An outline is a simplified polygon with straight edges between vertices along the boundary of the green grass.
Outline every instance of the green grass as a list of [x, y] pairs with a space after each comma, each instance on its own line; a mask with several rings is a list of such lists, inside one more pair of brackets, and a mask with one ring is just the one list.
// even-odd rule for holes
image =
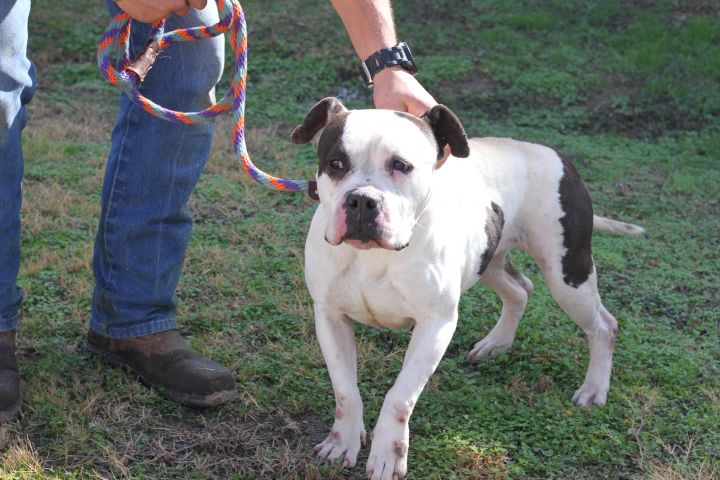
[[[478, 287], [462, 298], [460, 325], [447, 353], [419, 401], [411, 422], [410, 479], [539, 478], [718, 478], [720, 474], [720, 201], [720, 9], [713, 2], [551, 1], [528, 4], [496, 0], [395, 1], [400, 35], [414, 47], [424, 85], [457, 113], [472, 135], [508, 136], [554, 146], [573, 160], [587, 184], [599, 213], [643, 224], [649, 233], [641, 239], [596, 235], [594, 249], [603, 301], [620, 323], [608, 406], [587, 411], [575, 408], [568, 401], [584, 376], [588, 350], [582, 333], [553, 303], [534, 263], [519, 251], [513, 261], [537, 285], [511, 351], [492, 362], [468, 365], [464, 353], [495, 324], [500, 306], [493, 293]], [[94, 66], [94, 46], [108, 19], [98, 1], [32, 2], [30, 54], [39, 68], [39, 88], [25, 135], [26, 168], [21, 284], [27, 292], [18, 341], [25, 401], [21, 419], [0, 429], [0, 477], [11, 479], [90, 478], [364, 478], [367, 445], [355, 470], [339, 472], [314, 460], [311, 446], [323, 439], [333, 420], [332, 388], [314, 334], [311, 303], [303, 282], [303, 242], [314, 204], [303, 196], [265, 191], [239, 172], [229, 142], [230, 119], [221, 120], [211, 159], [190, 204], [196, 223], [178, 293], [180, 327], [196, 348], [233, 369], [242, 401], [215, 411], [196, 411], [171, 404], [120, 371], [108, 369], [82, 351], [92, 287], [90, 264], [104, 164], [117, 93], [103, 83]], [[288, 135], [315, 100], [341, 94], [352, 107], [369, 106], [370, 96], [356, 76], [356, 59], [334, 12], [326, 1], [266, 2], [243, 2], [250, 24], [250, 79], [248, 89], [248, 138], [251, 155], [260, 168], [290, 178], [307, 178], [314, 173], [313, 149], [289, 144]], [[398, 372], [409, 334], [358, 327], [360, 388], [365, 402], [365, 426], [373, 427], [385, 394]]]

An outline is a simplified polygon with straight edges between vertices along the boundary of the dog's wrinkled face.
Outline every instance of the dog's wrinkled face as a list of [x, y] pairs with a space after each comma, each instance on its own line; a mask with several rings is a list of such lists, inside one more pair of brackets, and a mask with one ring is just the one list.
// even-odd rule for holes
[[[414, 225], [424, 209], [431, 193], [431, 177], [445, 142], [449, 142], [454, 154], [453, 141], [446, 140], [447, 134], [433, 124], [432, 116], [422, 119], [403, 113], [387, 110], [346, 110], [337, 99], [329, 98], [318, 103], [308, 114], [304, 122], [293, 133], [292, 139], [296, 143], [305, 143], [320, 133], [317, 144], [319, 164], [317, 180], [320, 200], [328, 216], [325, 237], [332, 246], [345, 242], [358, 249], [379, 248], [399, 250], [408, 245]], [[467, 144], [462, 128], [446, 107], [438, 106], [448, 112], [458, 127], [466, 150]], [[437, 116], [435, 124], [447, 122]], [[467, 152], [459, 150], [460, 156], [467, 156]]]
[[436, 158], [437, 148], [431, 129], [421, 121], [408, 115], [386, 110], [361, 110], [339, 114], [330, 121], [318, 141], [319, 166], [317, 179], [320, 199], [329, 215], [325, 239], [334, 246], [344, 241], [357, 248], [374, 248], [401, 249], [408, 244], [413, 227], [429, 193], [430, 178]]

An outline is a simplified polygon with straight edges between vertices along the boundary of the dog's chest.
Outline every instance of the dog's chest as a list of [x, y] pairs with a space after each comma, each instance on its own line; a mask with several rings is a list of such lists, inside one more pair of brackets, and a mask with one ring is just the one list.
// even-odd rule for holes
[[391, 328], [409, 329], [415, 324], [416, 309], [412, 302], [408, 286], [407, 272], [402, 272], [391, 268], [387, 265], [355, 265], [350, 266], [338, 275], [335, 281], [337, 294], [332, 300], [341, 312], [356, 321], [367, 325]]

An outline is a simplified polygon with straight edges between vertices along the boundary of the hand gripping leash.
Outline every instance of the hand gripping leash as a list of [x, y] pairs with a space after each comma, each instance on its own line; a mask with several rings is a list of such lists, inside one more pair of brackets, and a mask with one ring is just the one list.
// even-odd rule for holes
[[[244, 127], [245, 95], [247, 72], [247, 33], [244, 12], [237, 0], [216, 0], [220, 19], [216, 25], [180, 29], [165, 33], [165, 20], [153, 22], [149, 41], [136, 60], [130, 60], [129, 45], [132, 20], [126, 13], [120, 13], [112, 21], [101, 37], [97, 52], [99, 69], [108, 82], [119, 87], [138, 105], [151, 115], [176, 123], [191, 124], [204, 122], [229, 110], [233, 111], [234, 125], [232, 132], [232, 143], [242, 167], [256, 182], [274, 190], [307, 192], [311, 198], [317, 199], [316, 183], [312, 180], [289, 180], [272, 176], [257, 168], [252, 162], [247, 152]], [[176, 42], [192, 41], [215, 37], [230, 29], [230, 42], [235, 61], [232, 83], [222, 99], [218, 103], [198, 112], [180, 112], [164, 108], [145, 97], [139, 92], [139, 87], [160, 52]], [[118, 54], [117, 70], [111, 63], [110, 55], [117, 50]]]

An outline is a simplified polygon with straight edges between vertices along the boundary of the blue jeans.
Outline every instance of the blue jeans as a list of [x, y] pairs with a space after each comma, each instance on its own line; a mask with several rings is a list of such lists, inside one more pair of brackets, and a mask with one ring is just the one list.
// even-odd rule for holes
[[[121, 94], [102, 191], [102, 206], [93, 258], [95, 283], [90, 322], [91, 329], [105, 336], [123, 338], [145, 335], [175, 328], [175, 291], [180, 275], [192, 225], [186, 204], [208, 157], [214, 124], [185, 125], [175, 124], [150, 116]], [[190, 43], [175, 44], [160, 55], [141, 88], [144, 95], [169, 108], [187, 111], [201, 110], [214, 102], [214, 88], [222, 72], [224, 44], [221, 38]], [[173, 16], [168, 20], [167, 29], [215, 23], [218, 17], [216, 7], [212, 4], [201, 12], [194, 12], [186, 17]], [[135, 22], [131, 42], [131, 55], [136, 56], [147, 41], [148, 26]], [[17, 318], [17, 305], [8, 307], [8, 319]], [[107, 1], [112, 16], [118, 12], [116, 4]], [[7, 277], [6, 283], [15, 283], [15, 277]], [[12, 319], [4, 328], [13, 328]], [[0, 296], [0, 309], [6, 300]], [[28, 0], [15, 0], [24, 4]]]
[[27, 38], [27, 25], [30, 8], [30, 0], [0, 1], [0, 331], [12, 330], [17, 323], [19, 306], [22, 300], [22, 292], [16, 283], [20, 261], [20, 229], [21, 183], [23, 172], [23, 160], [21, 146], [21, 133], [27, 121], [25, 106], [32, 98], [34, 89], [34, 68], [26, 56]]

